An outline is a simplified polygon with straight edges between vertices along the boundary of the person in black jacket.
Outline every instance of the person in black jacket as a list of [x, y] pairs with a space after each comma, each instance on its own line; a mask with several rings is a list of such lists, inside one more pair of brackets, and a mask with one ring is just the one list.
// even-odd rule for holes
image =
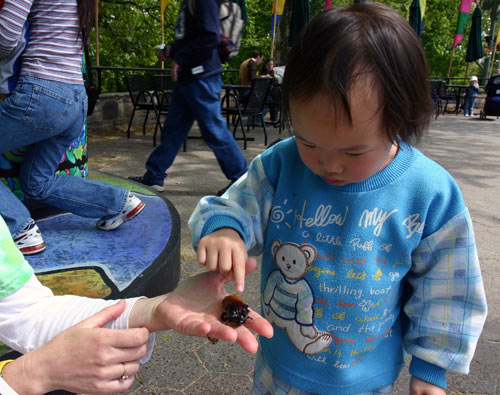
[[[165, 189], [163, 185], [167, 170], [173, 162], [179, 150], [187, 136], [195, 120], [197, 121], [203, 138], [207, 144], [213, 151], [223, 172], [231, 184], [247, 171], [247, 162], [231, 133], [221, 113], [220, 94], [222, 87], [221, 73], [223, 69], [218, 52], [218, 46], [220, 39], [219, 6], [217, 0], [184, 0], [177, 17], [173, 44], [167, 45], [159, 57], [162, 61], [172, 57], [171, 75], [174, 82], [172, 99], [164, 126], [162, 130], [161, 144], [153, 150], [146, 162], [146, 171], [143, 176], [128, 177], [161, 192]], [[226, 187], [217, 193], [222, 195]]]

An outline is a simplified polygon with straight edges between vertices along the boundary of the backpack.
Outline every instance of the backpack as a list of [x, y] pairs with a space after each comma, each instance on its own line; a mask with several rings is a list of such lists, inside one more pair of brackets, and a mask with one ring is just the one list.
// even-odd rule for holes
[[[239, 5], [229, 0], [218, 0], [219, 6], [219, 15], [221, 39], [218, 48], [219, 56], [222, 63], [226, 62], [235, 57], [238, 53], [240, 46], [244, 24], [242, 17], [241, 9]], [[191, 15], [195, 16], [196, 4], [196, 0], [189, 0], [188, 5]]]

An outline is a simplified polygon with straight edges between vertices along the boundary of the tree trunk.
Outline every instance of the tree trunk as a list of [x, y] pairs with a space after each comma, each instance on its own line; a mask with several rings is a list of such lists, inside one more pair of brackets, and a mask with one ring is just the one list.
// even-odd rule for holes
[[275, 45], [274, 56], [274, 60], [275, 66], [279, 66], [286, 65], [288, 54], [289, 49], [288, 44], [288, 40], [290, 29], [292, 5], [292, 1], [288, 0], [285, 5], [282, 17], [277, 27], [276, 32]]

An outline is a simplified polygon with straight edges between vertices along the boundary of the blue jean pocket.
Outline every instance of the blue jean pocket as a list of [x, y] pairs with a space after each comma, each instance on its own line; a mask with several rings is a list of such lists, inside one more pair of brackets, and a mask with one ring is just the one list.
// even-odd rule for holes
[[42, 132], [51, 135], [59, 133], [62, 125], [69, 117], [68, 115], [73, 106], [73, 101], [69, 98], [61, 95], [54, 91], [40, 85], [22, 84], [15, 92], [18, 105], [26, 108], [22, 117], [23, 122], [35, 131]]

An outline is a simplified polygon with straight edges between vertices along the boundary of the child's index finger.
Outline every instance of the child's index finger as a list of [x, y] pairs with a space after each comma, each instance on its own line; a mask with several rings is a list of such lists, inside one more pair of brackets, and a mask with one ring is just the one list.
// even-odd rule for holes
[[244, 291], [244, 285], [246, 274], [246, 263], [247, 259], [246, 251], [237, 249], [233, 251], [233, 275], [235, 283], [235, 288], [236, 292], [241, 293]]
[[235, 288], [236, 292], [241, 293], [244, 291], [245, 270], [245, 266], [237, 264], [233, 266], [233, 272], [235, 284]]

